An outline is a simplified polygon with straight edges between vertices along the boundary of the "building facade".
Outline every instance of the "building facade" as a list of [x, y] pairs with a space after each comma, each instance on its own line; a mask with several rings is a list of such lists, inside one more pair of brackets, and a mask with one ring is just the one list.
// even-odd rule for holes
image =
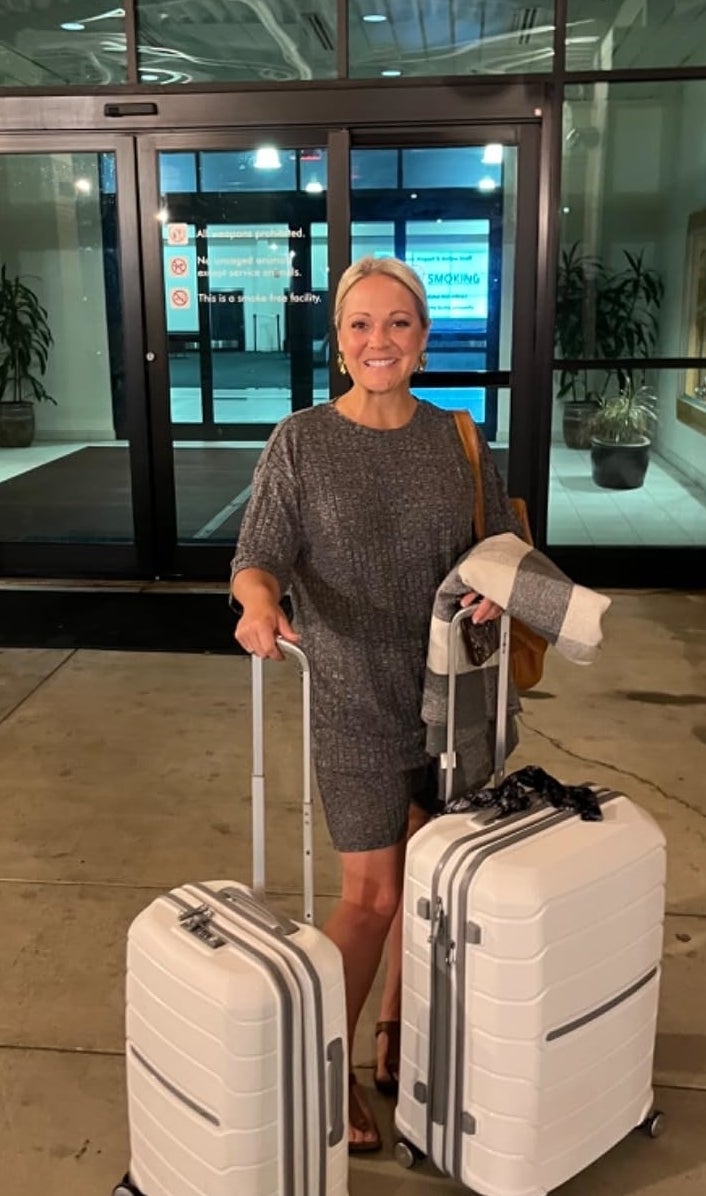
[[449, 408], [467, 407], [483, 427], [511, 492], [527, 498], [537, 543], [576, 579], [603, 585], [704, 585], [706, 579], [706, 3], [692, 0], [564, 0], [538, 5], [488, 0], [128, 0], [124, 8], [105, 10], [97, 0], [0, 0], [0, 362], [12, 359], [18, 278], [39, 352], [18, 389], [7, 366], [0, 410], [0, 570], [5, 577], [224, 579], [258, 455], [274, 424], [286, 414], [341, 393], [330, 302], [342, 269], [362, 253], [396, 254], [418, 269], [427, 286], [433, 320], [427, 372], [416, 379], [416, 393]]

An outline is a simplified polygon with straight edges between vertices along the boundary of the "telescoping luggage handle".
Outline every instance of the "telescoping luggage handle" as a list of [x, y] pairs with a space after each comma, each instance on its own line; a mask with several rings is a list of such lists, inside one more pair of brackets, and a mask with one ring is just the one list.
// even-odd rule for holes
[[[260, 896], [264, 896], [266, 867], [265, 824], [264, 729], [264, 661], [253, 654], [251, 658], [252, 678], [252, 726], [253, 736], [251, 789], [252, 797], [253, 854], [252, 859], [253, 889]], [[309, 662], [301, 648], [279, 637], [276, 644], [284, 654], [298, 661], [302, 677], [302, 709], [303, 731], [302, 773], [303, 805], [302, 809], [303, 839], [304, 920], [311, 925], [314, 920], [314, 896], [311, 765], [311, 686]]]
[[[453, 617], [449, 625], [448, 636], [448, 653], [447, 745], [443, 763], [445, 770], [445, 801], [449, 801], [453, 794], [453, 771], [455, 767], [456, 683], [457, 671], [457, 649], [460, 638], [460, 624], [472, 616], [475, 606], [461, 608]], [[504, 777], [507, 749], [506, 729], [509, 685], [510, 641], [510, 616], [504, 613], [500, 618], [498, 680], [496, 715], [496, 736], [494, 760], [494, 786], [498, 786]]]

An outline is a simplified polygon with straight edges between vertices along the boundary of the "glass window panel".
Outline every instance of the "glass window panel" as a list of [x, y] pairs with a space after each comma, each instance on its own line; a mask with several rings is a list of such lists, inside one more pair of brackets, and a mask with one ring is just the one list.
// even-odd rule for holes
[[165, 84], [195, 83], [213, 81], [258, 81], [267, 83], [336, 77], [336, 6], [332, 3], [302, 6], [297, 0], [270, 0], [269, 4], [241, 3], [208, 4], [205, 0], [137, 0], [139, 69], [141, 81]]
[[[556, 356], [569, 358], [598, 357], [681, 356], [698, 354], [699, 340], [693, 329], [698, 300], [701, 227], [706, 227], [706, 135], [703, 114], [706, 109], [706, 81], [598, 84], [569, 89], [564, 112], [561, 247], [556, 333]], [[566, 380], [577, 394], [583, 384], [581, 373]], [[631, 291], [637, 286], [637, 303]]]
[[[647, 369], [634, 374], [636, 405], [642, 404], [643, 387], [657, 397], [658, 422], [648, 420], [648, 444], [639, 446], [592, 443], [590, 414], [556, 406], [551, 450], [548, 525], [548, 545], [643, 546], [706, 546], [706, 403], [701, 431], [677, 419], [674, 396], [682, 392], [684, 381], [683, 371]], [[609, 399], [617, 395], [616, 373], [596, 372], [591, 383]], [[569, 427], [568, 436], [561, 416], [583, 420], [583, 448], [568, 447], [575, 442], [575, 428]]]
[[351, 184], [353, 190], [377, 190], [383, 188], [395, 188], [398, 184], [399, 151], [394, 149], [368, 149], [362, 150], [352, 149], [351, 154]]
[[568, 70], [603, 70], [654, 67], [684, 67], [706, 63], [706, 4], [701, 0], [659, 0], [646, 3], [616, 3], [611, 0], [568, 0], [566, 59]]
[[319, 193], [326, 189], [327, 171], [327, 151], [322, 149], [311, 149], [299, 152], [300, 171], [300, 178], [299, 185], [301, 189], [313, 193]]
[[255, 149], [246, 151], [216, 152], [204, 152], [200, 153], [201, 189], [206, 192], [219, 192], [240, 191], [245, 192], [294, 190], [296, 186], [296, 151], [280, 149], [270, 144], [263, 145]]
[[14, 88], [39, 86], [56, 90], [73, 85], [110, 85], [126, 82], [126, 45], [124, 9], [89, 0], [75, 6], [67, 5], [64, 0], [6, 0], [0, 6], [0, 86]]
[[[400, 256], [419, 272], [428, 291], [432, 321], [428, 350], [430, 371], [509, 369], [511, 355], [516, 193], [516, 148], [496, 145], [402, 151], [407, 156], [405, 169], [426, 180], [426, 187], [417, 191], [395, 185], [352, 194], [353, 229], [352, 252], [354, 260], [365, 254]], [[457, 180], [467, 176], [469, 165], [491, 158], [482, 168], [495, 171], [484, 187], [474, 174], [472, 183], [449, 188], [445, 180], [453, 175], [454, 155], [458, 161]], [[365, 172], [365, 154], [379, 150], [357, 150], [361, 171]], [[428, 183], [439, 176], [443, 181], [435, 188]]]
[[526, 73], [551, 71], [553, 62], [554, 4], [529, 5], [523, 0], [497, 0], [493, 3], [470, 3], [466, 0], [450, 0], [443, 4], [412, 3], [404, 0], [349, 0], [351, 77], [473, 75], [481, 73]]
[[196, 154], [189, 152], [183, 153], [165, 153], [160, 156], [160, 191], [165, 192], [194, 192], [197, 186], [196, 163]]
[[[200, 155], [203, 190], [162, 195], [164, 289], [169, 340], [169, 369], [179, 540], [232, 544], [238, 530], [259, 448], [243, 449], [238, 441], [252, 437], [252, 425], [273, 425], [294, 409], [329, 400], [329, 321], [325, 173], [321, 175], [323, 191], [293, 190], [299, 150], [279, 151], [288, 169], [267, 171], [271, 180], [267, 191], [260, 190], [260, 172], [251, 165], [254, 152]], [[253, 183], [251, 190], [223, 185], [244, 161], [243, 179]], [[300, 152], [314, 163], [325, 172], [325, 157], [317, 150]], [[272, 178], [285, 181], [279, 191]]]
[[44, 376], [35, 355], [32, 372], [54, 401], [30, 401], [31, 383], [25, 384], [19, 396], [26, 404], [12, 402], [7, 388], [0, 403], [0, 541], [129, 543], [134, 540], [123, 362], [116, 195], [101, 188], [101, 178], [115, 178], [106, 161], [112, 155], [89, 153], [31, 153], [0, 155], [0, 225], [3, 243], [2, 259], [9, 278], [30, 289], [44, 309], [51, 338]]
[[403, 187], [410, 188], [449, 187], [457, 188], [474, 187], [493, 192], [501, 184], [502, 172], [502, 147], [491, 144], [485, 147], [418, 149], [402, 150]]

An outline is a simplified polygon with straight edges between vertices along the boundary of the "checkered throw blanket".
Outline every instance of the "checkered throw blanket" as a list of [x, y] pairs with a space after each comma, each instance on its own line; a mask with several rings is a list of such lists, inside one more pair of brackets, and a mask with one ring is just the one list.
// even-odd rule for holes
[[[463, 596], [472, 590], [490, 599], [538, 633], [568, 659], [577, 664], [591, 664], [602, 639], [601, 619], [610, 604], [609, 598], [574, 583], [543, 554], [513, 534], [507, 533], [480, 540], [457, 564], [438, 588], [432, 613], [421, 719], [427, 726], [426, 749], [431, 756], [440, 756], [446, 749], [446, 716], [448, 696], [448, 626]], [[484, 785], [493, 771], [498, 673], [498, 649], [481, 667], [472, 665], [460, 634], [456, 644], [456, 766], [453, 789], [455, 795]], [[520, 708], [515, 689], [510, 682], [507, 736], [508, 754], [518, 744], [514, 716]]]

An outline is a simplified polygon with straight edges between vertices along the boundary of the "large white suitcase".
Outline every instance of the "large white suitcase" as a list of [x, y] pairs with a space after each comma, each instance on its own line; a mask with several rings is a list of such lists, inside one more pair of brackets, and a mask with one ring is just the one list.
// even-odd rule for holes
[[313, 883], [309, 749], [309, 672], [302, 652], [291, 649], [302, 665], [304, 689], [304, 730], [305, 922], [300, 924], [273, 914], [259, 892], [264, 882], [264, 814], [262, 662], [253, 658], [253, 859], [257, 891], [229, 881], [186, 884], [157, 899], [134, 920], [128, 935], [126, 1053], [131, 1162], [129, 1174], [114, 1191], [119, 1196], [347, 1196], [347, 1047], [342, 959], [336, 946], [313, 926]]
[[[401, 1053], [397, 1158], [406, 1167], [422, 1152], [440, 1169], [482, 1196], [543, 1196], [598, 1158], [640, 1124], [657, 1134], [663, 1121], [653, 1110], [652, 1073], [659, 988], [665, 894], [665, 841], [654, 820], [620, 793], [596, 789], [604, 820], [586, 823], [571, 812], [538, 804], [502, 820], [487, 814], [447, 814], [422, 829], [409, 843], [405, 881]], [[496, 778], [503, 771], [509, 620], [502, 619]], [[453, 764], [453, 743], [448, 740], [447, 776]]]

